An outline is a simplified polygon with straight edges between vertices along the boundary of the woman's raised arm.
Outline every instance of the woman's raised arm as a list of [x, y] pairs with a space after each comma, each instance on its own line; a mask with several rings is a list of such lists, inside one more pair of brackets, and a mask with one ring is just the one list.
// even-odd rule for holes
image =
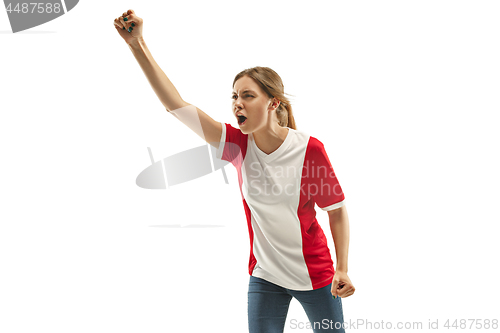
[[142, 35], [143, 19], [137, 16], [133, 10], [129, 10], [115, 20], [114, 25], [121, 37], [125, 40], [143, 71], [156, 94], [166, 109], [208, 143], [217, 148], [222, 134], [222, 124], [213, 119], [200, 109], [184, 101], [170, 80], [155, 61], [152, 55], [147, 47]]

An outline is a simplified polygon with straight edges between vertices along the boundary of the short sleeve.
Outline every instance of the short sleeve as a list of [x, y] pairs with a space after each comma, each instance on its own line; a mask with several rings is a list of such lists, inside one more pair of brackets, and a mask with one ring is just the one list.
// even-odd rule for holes
[[323, 144], [317, 139], [311, 136], [308, 143], [304, 165], [304, 174], [307, 179], [306, 183], [310, 198], [324, 211], [334, 210], [343, 206], [345, 197], [343, 191], [337, 178]]
[[248, 135], [242, 133], [240, 129], [235, 128], [230, 124], [221, 122], [222, 126], [222, 134], [220, 139], [219, 146], [216, 150], [216, 158], [231, 162], [234, 166], [241, 165], [245, 155], [247, 147]]

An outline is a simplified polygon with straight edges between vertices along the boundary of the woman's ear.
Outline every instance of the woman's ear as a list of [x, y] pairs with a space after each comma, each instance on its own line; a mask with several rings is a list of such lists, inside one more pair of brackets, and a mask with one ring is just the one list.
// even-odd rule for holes
[[278, 107], [280, 102], [279, 101], [278, 99], [274, 98], [273, 97], [271, 104], [269, 105], [273, 108], [277, 108]]

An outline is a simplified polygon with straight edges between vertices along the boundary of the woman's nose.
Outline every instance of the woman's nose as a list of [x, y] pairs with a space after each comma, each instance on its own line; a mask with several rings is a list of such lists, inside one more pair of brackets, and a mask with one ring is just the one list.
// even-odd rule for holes
[[235, 108], [241, 108], [242, 106], [239, 96], [234, 102]]

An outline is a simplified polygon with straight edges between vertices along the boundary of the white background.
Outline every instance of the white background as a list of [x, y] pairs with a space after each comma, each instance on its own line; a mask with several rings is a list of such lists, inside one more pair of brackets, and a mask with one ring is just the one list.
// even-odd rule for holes
[[[202, 109], [214, 119], [238, 126], [231, 112], [232, 81], [239, 71], [255, 66], [271, 67], [280, 75], [292, 102], [297, 127], [323, 142], [345, 194], [350, 223], [349, 276], [356, 289], [355, 295], [342, 299], [345, 321], [367, 320], [373, 323], [422, 322], [425, 332], [429, 321], [438, 321], [441, 332], [447, 319], [467, 319], [467, 328], [448, 331], [468, 331], [471, 319], [498, 319], [498, 255], [499, 147], [500, 4], [496, 1], [100, 1], [82, 1], [63, 17], [26, 31], [12, 34], [6, 11], [0, 11], [1, 204], [0, 217], [0, 332], [247, 332], [248, 231], [235, 169], [227, 165], [228, 186], [220, 171], [166, 190], [146, 190], [135, 185], [136, 176], [151, 163], [146, 147], [151, 147], [155, 160], [204, 144], [203, 140], [165, 111], [131, 52], [113, 26], [113, 20], [130, 8], [144, 19], [144, 37], [152, 55], [186, 101]], [[285, 332], [313, 332], [292, 328], [291, 321], [307, 322], [307, 317], [295, 298], [290, 305]], [[325, 231], [335, 263], [335, 253], [326, 213], [317, 208], [319, 221]], [[367, 332], [364, 325], [347, 331]], [[186, 228], [190, 223], [207, 227]]]

